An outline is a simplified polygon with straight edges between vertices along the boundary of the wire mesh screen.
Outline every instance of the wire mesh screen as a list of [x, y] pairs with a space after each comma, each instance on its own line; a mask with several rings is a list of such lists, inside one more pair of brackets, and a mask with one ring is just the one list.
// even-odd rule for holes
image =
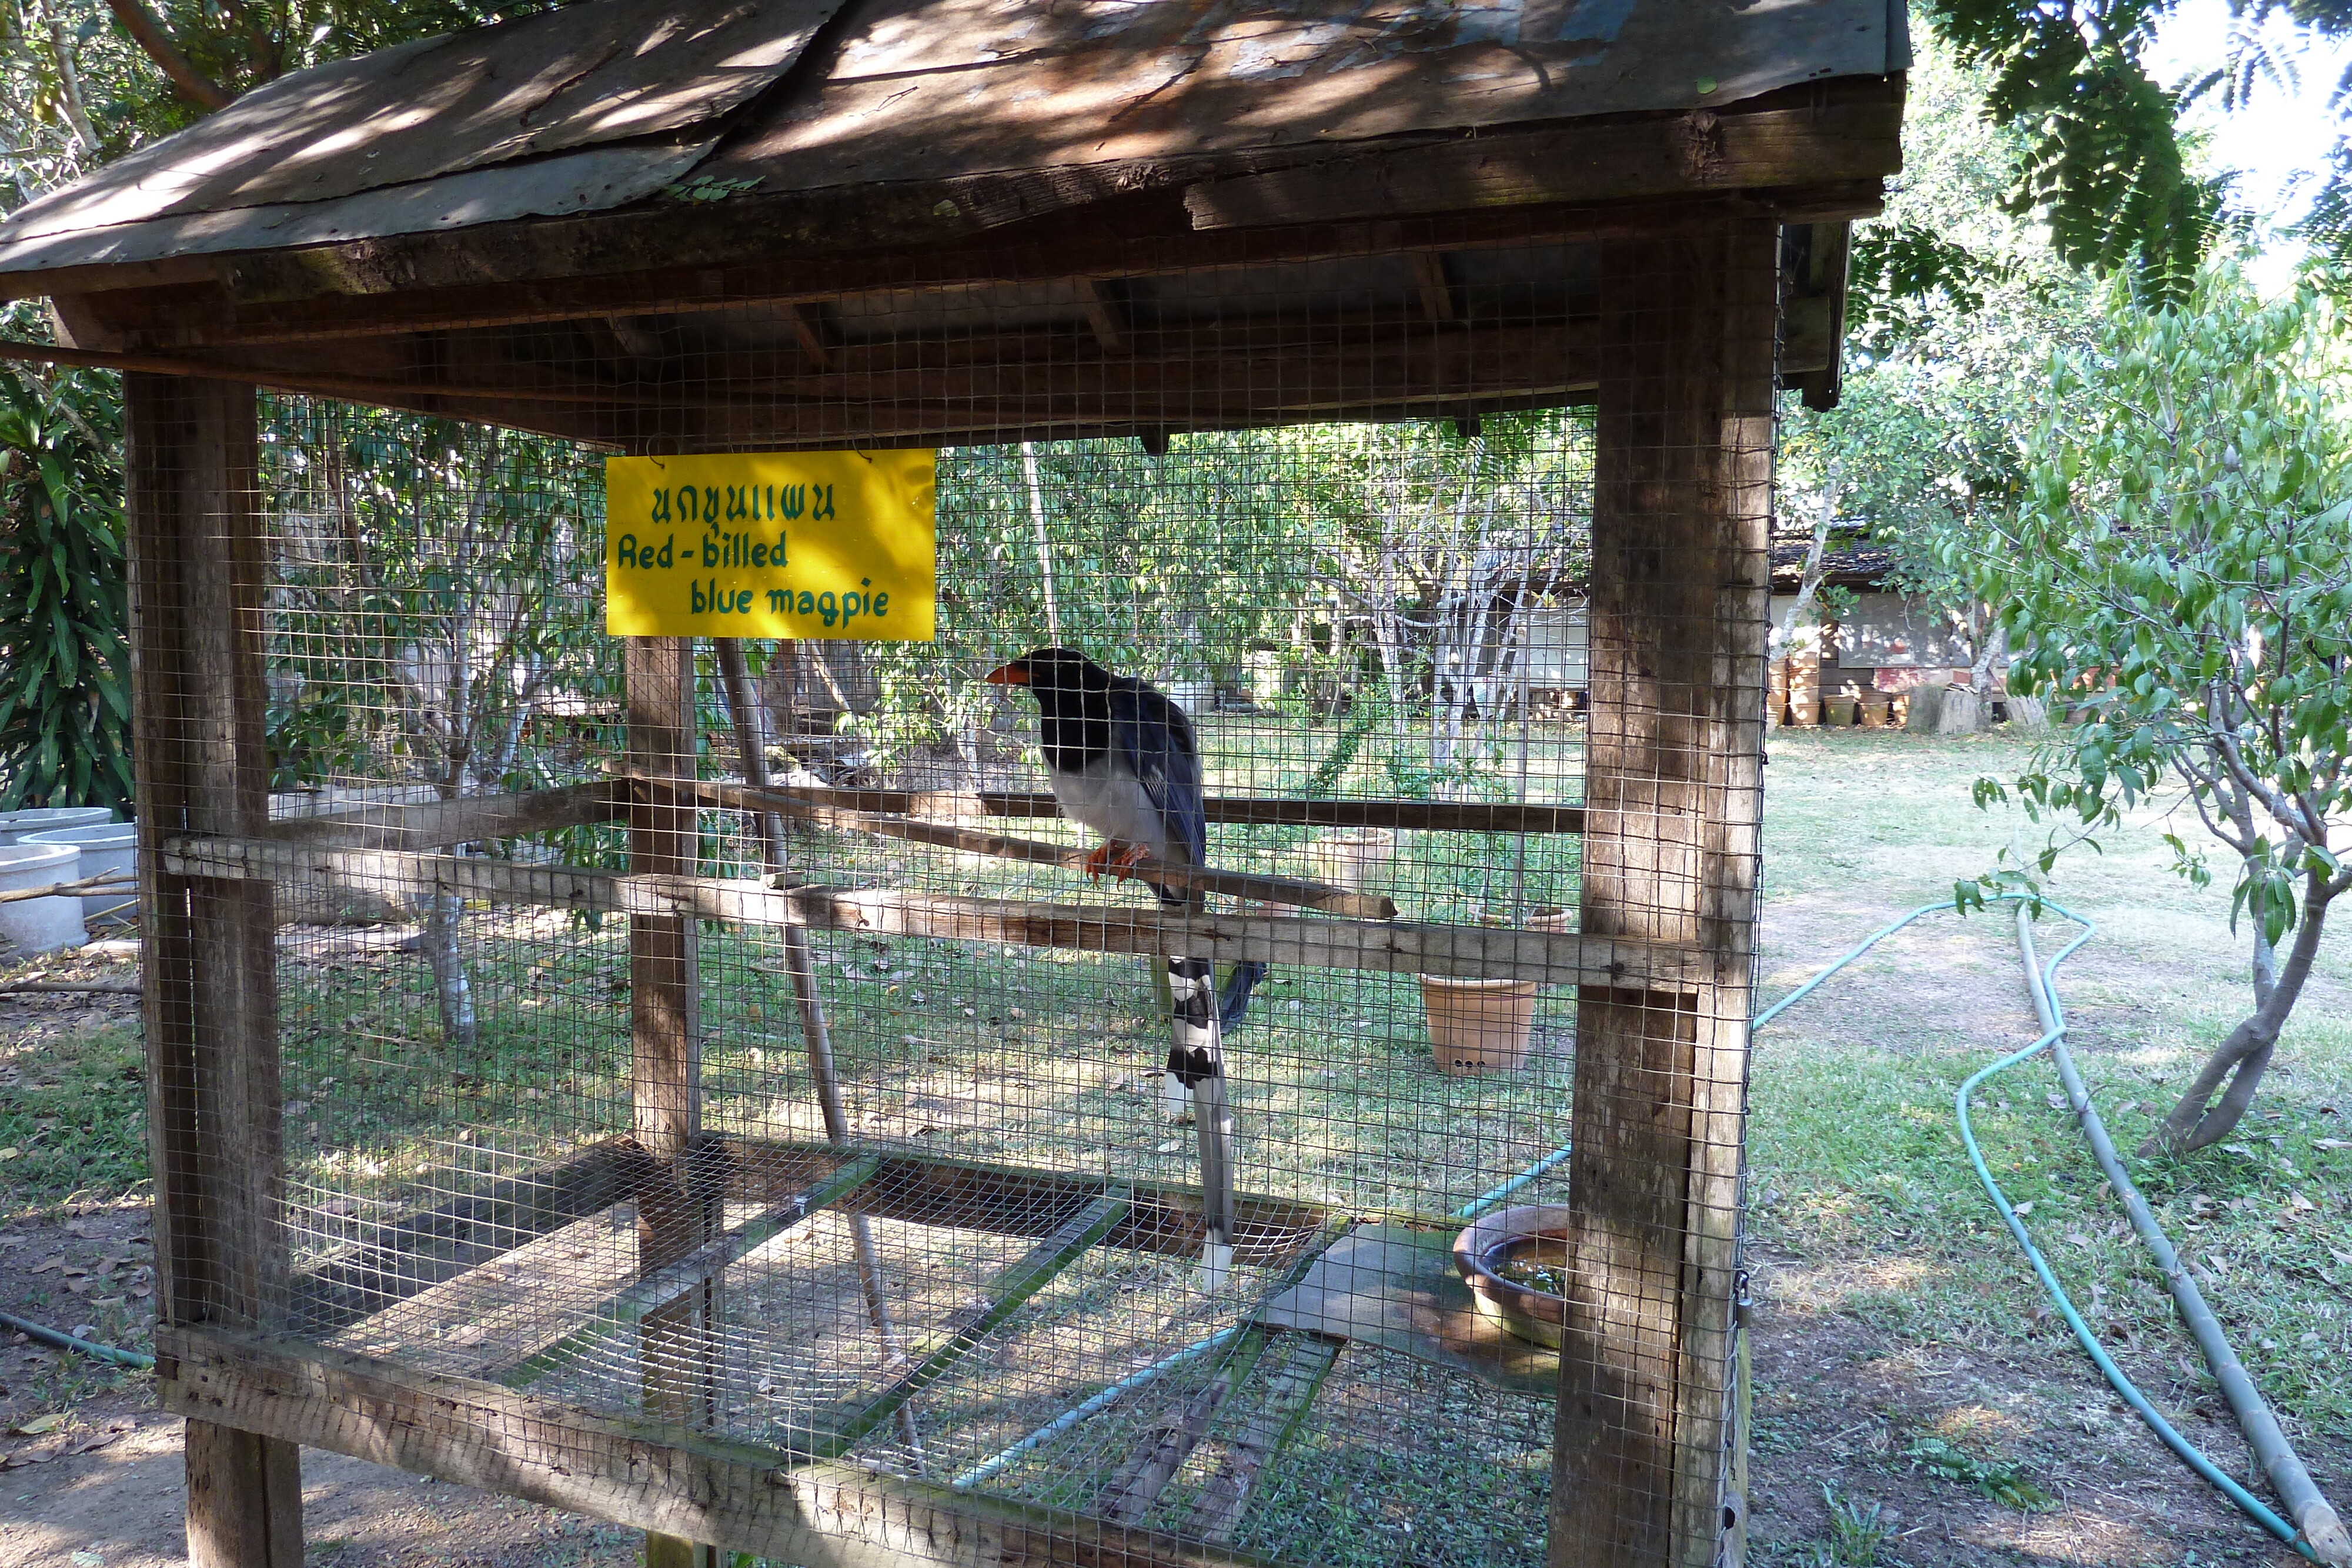
[[[281, 1108], [280, 1147], [185, 1144], [195, 1186], [239, 1162], [254, 1224], [215, 1227], [199, 1311], [411, 1374], [448, 1375], [658, 1430], [890, 1473], [981, 1505], [1030, 1504], [1288, 1562], [1534, 1562], [1554, 1529], [1554, 1433], [1591, 1425], [1614, 1478], [1592, 1562], [1713, 1559], [1731, 1442], [1732, 1295], [1769, 502], [1774, 264], [1690, 246], [1619, 308], [1600, 298], [1601, 246], [1559, 245], [954, 289], [927, 288], [430, 334], [446, 384], [499, 384], [509, 424], [275, 394], [259, 402], [248, 516], [210, 518], [179, 570], [219, 546], [252, 744], [226, 804], [154, 815], [159, 873], [241, 891], [245, 972], [272, 973], [280, 1080], [238, 1090]], [[608, 639], [604, 632], [605, 454], [939, 444], [936, 641]], [[202, 701], [147, 720], [149, 756], [204, 748]], [[211, 1093], [202, 1037], [163, 1073]], [[717, 550], [725, 525], [698, 517], [675, 548]]]

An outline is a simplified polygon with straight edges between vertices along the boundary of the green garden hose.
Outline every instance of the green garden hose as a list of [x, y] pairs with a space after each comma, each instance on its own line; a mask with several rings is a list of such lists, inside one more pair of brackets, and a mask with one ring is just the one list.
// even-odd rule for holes
[[102, 1344], [5, 1312], [0, 1312], [0, 1326], [24, 1334], [33, 1340], [58, 1349], [74, 1352], [116, 1364], [135, 1369], [152, 1368], [155, 1364], [153, 1356]]
[[[2217, 1488], [2261, 1527], [2312, 1561], [2340, 1565], [2352, 1561], [2352, 1542], [2285, 1441], [2158, 1227], [2111, 1147], [2063, 1042], [2066, 1030], [2054, 988], [2056, 967], [2094, 936], [2093, 923], [2045, 899], [2040, 904], [2081, 926], [2081, 932], [2043, 966], [2037, 965], [2030, 930], [2031, 907], [2021, 895], [2003, 895], [2019, 904], [2021, 950], [2032, 995], [2045, 1030], [2034, 1042], [1977, 1071], [1964, 1082], [1954, 1099], [1958, 1128], [1974, 1172], [2076, 1339], [2116, 1392], [2189, 1468]], [[2174, 1289], [2175, 1298], [2272, 1480], [2303, 1525], [2300, 1531], [2221, 1469], [2167, 1421], [2106, 1353], [2052, 1270], [1987, 1165], [1971, 1124], [1969, 1101], [1980, 1083], [2047, 1051], [2053, 1051], [2073, 1107], [2104, 1170]], [[1957, 907], [1952, 900], [1923, 905], [1879, 930], [1755, 1017], [1759, 1028], [1890, 936], [1927, 915]]]

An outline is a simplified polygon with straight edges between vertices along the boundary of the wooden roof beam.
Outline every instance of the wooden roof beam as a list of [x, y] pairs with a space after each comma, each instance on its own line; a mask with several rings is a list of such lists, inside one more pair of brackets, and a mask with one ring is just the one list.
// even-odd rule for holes
[[1116, 354], [1127, 351], [1127, 327], [1124, 311], [1116, 300], [1111, 298], [1105, 284], [1099, 279], [1081, 277], [1074, 281], [1082, 312], [1104, 352]]

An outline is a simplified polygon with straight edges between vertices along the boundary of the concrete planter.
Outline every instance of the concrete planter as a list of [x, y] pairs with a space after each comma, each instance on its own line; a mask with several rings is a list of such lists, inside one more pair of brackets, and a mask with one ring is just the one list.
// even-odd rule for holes
[[[63, 947], [81, 946], [86, 940], [80, 899], [71, 894], [0, 903], [0, 936], [14, 946], [13, 957], [22, 957]], [[0, 847], [0, 892], [20, 891], [78, 880], [80, 851], [72, 844], [28, 845], [18, 843]]]
[[62, 808], [33, 808], [0, 813], [0, 845], [15, 844], [29, 834], [110, 822], [114, 815], [111, 809], [104, 807], [66, 807]]
[[[22, 844], [72, 844], [80, 853], [79, 878], [86, 879], [117, 872], [128, 876], [135, 873], [137, 829], [134, 823], [102, 822], [87, 826], [65, 828], [26, 835]], [[134, 891], [128, 887], [82, 895], [83, 918], [92, 919], [110, 912], [118, 918], [135, 919], [137, 908]]]

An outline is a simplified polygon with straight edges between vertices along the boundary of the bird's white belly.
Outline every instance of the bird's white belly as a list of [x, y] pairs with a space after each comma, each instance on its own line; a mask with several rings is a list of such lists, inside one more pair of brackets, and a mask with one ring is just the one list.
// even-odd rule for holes
[[1142, 846], [1160, 859], [1181, 858], [1181, 850], [1173, 852], [1162, 816], [1137, 778], [1104, 757], [1077, 773], [1053, 772], [1049, 783], [1064, 814], [1108, 839]]

